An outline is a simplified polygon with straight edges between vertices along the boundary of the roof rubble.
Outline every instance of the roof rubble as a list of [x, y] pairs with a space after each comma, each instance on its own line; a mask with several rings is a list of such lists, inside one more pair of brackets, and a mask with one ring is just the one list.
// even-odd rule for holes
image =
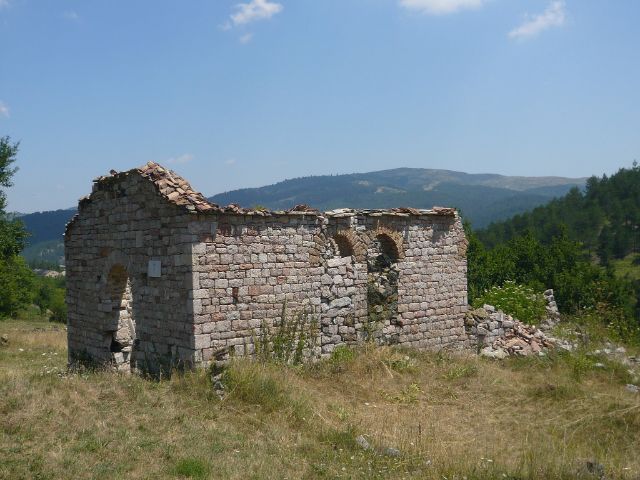
[[[99, 184], [136, 173], [152, 182], [163, 197], [174, 204], [185, 208], [192, 213], [222, 213], [242, 215], [270, 216], [277, 215], [311, 215], [338, 218], [349, 217], [358, 215], [381, 216], [398, 216], [402, 217], [431, 215], [442, 216], [455, 216], [456, 212], [455, 208], [437, 207], [430, 209], [418, 209], [406, 207], [387, 209], [361, 209], [341, 208], [322, 213], [318, 210], [307, 205], [299, 204], [288, 210], [278, 210], [272, 211], [262, 208], [243, 208], [236, 204], [220, 206], [207, 200], [201, 193], [193, 189], [189, 182], [174, 172], [155, 162], [151, 161], [141, 167], [122, 172], [111, 170], [110, 175], [96, 178], [93, 183]], [[81, 203], [87, 201], [88, 197], [83, 197]]]

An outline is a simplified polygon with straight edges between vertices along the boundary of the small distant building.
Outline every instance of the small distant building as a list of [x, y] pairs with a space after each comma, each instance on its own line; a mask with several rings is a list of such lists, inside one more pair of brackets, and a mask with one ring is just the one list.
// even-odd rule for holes
[[317, 325], [315, 345], [307, 354], [316, 357], [329, 355], [337, 345], [351, 345], [371, 338], [380, 343], [404, 345], [422, 349], [458, 348], [465, 345], [464, 316], [467, 308], [466, 241], [459, 216], [450, 208], [369, 210], [341, 209], [323, 213], [301, 205], [285, 212], [213, 205], [175, 173], [153, 162], [141, 167], [95, 179], [92, 194], [80, 200], [78, 213], [67, 226], [65, 236], [69, 361], [112, 364], [123, 371], [133, 369], [155, 373], [178, 367], [206, 364], [221, 352], [230, 351], [239, 355], [252, 354], [257, 332], [280, 321], [284, 303], [288, 312], [301, 312]]

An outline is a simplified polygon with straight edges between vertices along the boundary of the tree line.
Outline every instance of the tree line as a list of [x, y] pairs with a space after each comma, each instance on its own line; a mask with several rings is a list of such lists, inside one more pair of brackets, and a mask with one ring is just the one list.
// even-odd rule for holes
[[472, 302], [494, 286], [510, 281], [529, 286], [539, 291], [553, 287], [561, 311], [569, 315], [585, 312], [597, 312], [602, 320], [625, 335], [637, 335], [640, 315], [640, 282], [616, 274], [613, 260], [637, 255], [639, 246], [640, 204], [640, 167], [634, 162], [633, 167], [620, 169], [615, 175], [589, 178], [585, 190], [573, 189], [566, 195], [538, 208], [505, 221], [494, 223], [484, 230], [472, 231], [468, 224], [466, 231], [470, 243], [468, 251], [469, 297]]
[[6, 212], [7, 201], [5, 189], [12, 186], [13, 177], [18, 169], [14, 166], [19, 148], [19, 142], [12, 143], [8, 135], [0, 138], [0, 233], [0, 318], [13, 317], [29, 312], [34, 306], [40, 314], [47, 312], [51, 320], [66, 321], [66, 308], [64, 300], [64, 279], [38, 278], [20, 255], [25, 246], [28, 234], [20, 220], [13, 217]]
[[[469, 241], [468, 256], [468, 286], [470, 303], [478, 301], [493, 288], [516, 284], [527, 288], [510, 290], [519, 292], [538, 291], [553, 288], [561, 311], [568, 315], [593, 314], [619, 334], [640, 336], [638, 327], [640, 282], [616, 275], [612, 261], [638, 252], [640, 216], [640, 169], [635, 162], [632, 168], [622, 169], [612, 177], [590, 178], [584, 191], [576, 189], [544, 206], [476, 231], [466, 222], [465, 229]], [[65, 321], [64, 279], [38, 278], [20, 255], [28, 236], [23, 223], [6, 212], [6, 188], [11, 187], [19, 145], [5, 136], [0, 139], [0, 293], [0, 318], [19, 315], [35, 306], [42, 312], [47, 312], [51, 319]]]
[[635, 161], [631, 168], [622, 168], [615, 174], [609, 177], [605, 175], [600, 178], [594, 176], [588, 179], [584, 191], [574, 188], [566, 195], [525, 213], [513, 216], [510, 220], [494, 223], [485, 229], [478, 232], [479, 239], [489, 247], [495, 247], [525, 233], [529, 233], [539, 241], [547, 241], [563, 233], [569, 238], [582, 244], [587, 252], [601, 264], [606, 265], [613, 259], [620, 259], [634, 253], [638, 253], [640, 248], [640, 168]]

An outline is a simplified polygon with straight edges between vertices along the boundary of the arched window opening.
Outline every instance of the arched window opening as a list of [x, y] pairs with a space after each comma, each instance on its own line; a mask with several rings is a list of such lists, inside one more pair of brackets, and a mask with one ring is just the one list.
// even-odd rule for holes
[[391, 267], [394, 264], [398, 262], [399, 256], [398, 247], [392, 238], [388, 235], [383, 233], [376, 236], [370, 249], [370, 253], [372, 253], [371, 258], [374, 262], [374, 269], [383, 269]]
[[337, 234], [332, 238], [337, 246], [337, 255], [344, 257], [350, 257], [354, 255], [354, 250], [353, 245], [350, 239], [346, 236], [342, 234]]
[[398, 287], [399, 273], [398, 265], [399, 253], [397, 245], [389, 235], [381, 233], [374, 238], [369, 246], [367, 263], [368, 271], [368, 283], [367, 296], [369, 321], [373, 324], [393, 324], [397, 322]]

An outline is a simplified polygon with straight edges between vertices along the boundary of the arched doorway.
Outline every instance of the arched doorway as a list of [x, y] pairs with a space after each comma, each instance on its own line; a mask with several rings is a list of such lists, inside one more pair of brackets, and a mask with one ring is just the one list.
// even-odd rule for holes
[[134, 351], [136, 343], [136, 327], [132, 312], [132, 298], [130, 278], [125, 267], [119, 264], [114, 266], [110, 269], [107, 279], [107, 293], [111, 308], [109, 312], [109, 324], [113, 327], [108, 333], [109, 350], [112, 362], [119, 371], [131, 371], [134, 358]]
[[398, 312], [398, 281], [399, 277], [398, 262], [400, 255], [399, 249], [395, 241], [388, 234], [380, 233], [373, 238], [368, 249], [367, 267], [368, 277], [367, 299], [368, 305], [368, 317], [371, 324], [378, 325], [386, 325], [396, 323]]

